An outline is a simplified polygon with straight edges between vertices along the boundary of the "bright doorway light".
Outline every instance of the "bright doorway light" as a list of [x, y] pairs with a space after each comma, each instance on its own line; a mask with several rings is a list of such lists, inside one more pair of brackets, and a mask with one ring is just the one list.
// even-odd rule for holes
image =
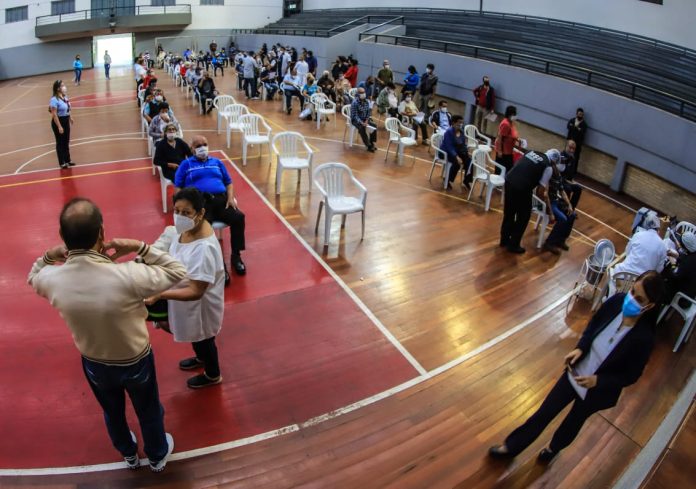
[[133, 35], [129, 33], [127, 34], [121, 34], [101, 36], [95, 36], [93, 39], [93, 45], [95, 50], [94, 57], [94, 65], [98, 67], [103, 66], [104, 53], [107, 49], [112, 59], [111, 66], [125, 66], [133, 64]]

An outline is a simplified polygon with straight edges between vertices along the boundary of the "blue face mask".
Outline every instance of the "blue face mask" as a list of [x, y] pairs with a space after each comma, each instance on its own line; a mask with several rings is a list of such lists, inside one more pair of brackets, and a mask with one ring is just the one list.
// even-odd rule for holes
[[622, 308], [622, 312], [624, 317], [635, 317], [639, 315], [643, 312], [643, 308], [636, 300], [633, 295], [629, 292], [625, 296]]

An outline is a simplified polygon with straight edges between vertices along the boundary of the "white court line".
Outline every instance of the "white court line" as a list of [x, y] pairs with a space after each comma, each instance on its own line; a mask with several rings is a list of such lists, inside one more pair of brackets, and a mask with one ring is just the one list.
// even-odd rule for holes
[[620, 206], [625, 208], [633, 213], [637, 213], [638, 211], [623, 203], [605, 194], [600, 191], [583, 184], [577, 183], [582, 187], [607, 199], [611, 201]]

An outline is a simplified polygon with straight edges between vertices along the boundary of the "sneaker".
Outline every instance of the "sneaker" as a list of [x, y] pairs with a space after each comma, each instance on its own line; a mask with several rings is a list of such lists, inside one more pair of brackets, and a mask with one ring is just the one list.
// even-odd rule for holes
[[490, 457], [495, 459], [502, 460], [514, 458], [514, 455], [510, 453], [504, 445], [499, 445], [495, 446], [489, 447], [488, 454]]
[[69, 167], [70, 166], [66, 163], [59, 165], [61, 169], [68, 169]]
[[68, 162], [66, 163], [67, 165], [73, 167], [71, 166], [76, 166], [76, 164], [75, 163], [71, 161], [72, 162]]
[[565, 242], [558, 245], [561, 249], [565, 251], [569, 251], [569, 247]]
[[136, 445], [136, 452], [133, 456], [124, 457], [124, 460], [128, 469], [133, 470], [138, 469], [140, 465], [140, 461], [137, 452], [137, 440], [135, 434], [130, 430], [131, 437], [133, 441]]
[[549, 463], [555, 458], [556, 455], [557, 454], [548, 448], [543, 448], [538, 455], [537, 459], [540, 463], [544, 464], [548, 464]]
[[179, 368], [186, 371], [189, 370], [193, 370], [198, 368], [202, 368], [205, 364], [195, 357], [191, 357], [183, 360], [179, 362]]
[[158, 473], [163, 471], [166, 465], [167, 461], [169, 457], [173, 451], [174, 445], [174, 441], [172, 435], [166, 432], [165, 435], [168, 447], [167, 454], [161, 460], [157, 461], [150, 461], [149, 465], [152, 472]]
[[187, 383], [188, 387], [195, 389], [197, 389], [215, 385], [220, 384], [223, 377], [219, 376], [213, 380], [204, 373], [188, 378]]

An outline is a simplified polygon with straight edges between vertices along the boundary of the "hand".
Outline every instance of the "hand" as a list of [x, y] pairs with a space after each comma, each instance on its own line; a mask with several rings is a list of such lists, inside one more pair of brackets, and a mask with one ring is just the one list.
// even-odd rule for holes
[[575, 381], [582, 387], [589, 389], [594, 388], [597, 384], [597, 375], [591, 375], [589, 376], [580, 376], [574, 377]]
[[160, 294], [156, 294], [156, 295], [146, 298], [142, 301], [148, 306], [152, 305], [155, 303], [159, 300], [160, 300], [161, 296]]
[[236, 198], [232, 197], [230, 198], [229, 198], [226, 204], [226, 208], [230, 208], [230, 207], [236, 210], [238, 207]]
[[74, 124], [74, 120], [71, 116], [70, 118], [70, 123], [71, 125]]
[[46, 251], [46, 256], [50, 259], [59, 262], [64, 262], [67, 257], [67, 248], [63, 245], [58, 245]]
[[577, 349], [575, 349], [565, 356], [564, 361], [566, 365], [574, 365], [577, 361], [582, 355], [583, 352], [579, 349], [575, 348]]
[[64, 130], [62, 126], [58, 127], [59, 134], [64, 134]]
[[179, 167], [179, 164], [175, 163], [167, 163], [167, 165], [169, 168], [176, 169]]
[[[142, 246], [143, 242], [139, 240], [117, 238], [104, 243], [103, 253], [113, 261], [115, 261], [119, 258], [128, 254], [137, 252]], [[107, 252], [111, 250], [115, 251], [111, 255]]]

